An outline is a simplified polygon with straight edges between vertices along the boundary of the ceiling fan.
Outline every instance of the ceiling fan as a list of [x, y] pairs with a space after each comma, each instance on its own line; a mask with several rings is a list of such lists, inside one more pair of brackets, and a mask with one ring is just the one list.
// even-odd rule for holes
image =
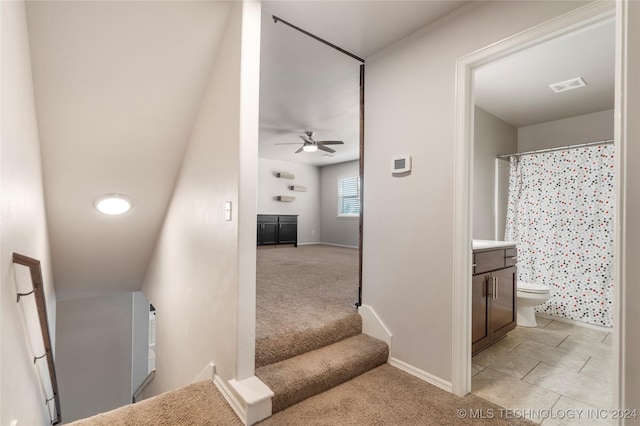
[[[300, 138], [304, 141], [302, 146], [297, 150], [295, 152], [296, 154], [302, 152], [314, 152], [318, 150], [318, 149], [324, 151], [331, 153], [335, 153], [335, 150], [326, 146], [327, 145], [335, 145], [344, 144], [344, 141], [317, 141], [313, 139], [314, 131], [305, 131], [306, 136], [300, 135]], [[299, 143], [276, 143], [276, 145], [282, 145], [297, 144]]]

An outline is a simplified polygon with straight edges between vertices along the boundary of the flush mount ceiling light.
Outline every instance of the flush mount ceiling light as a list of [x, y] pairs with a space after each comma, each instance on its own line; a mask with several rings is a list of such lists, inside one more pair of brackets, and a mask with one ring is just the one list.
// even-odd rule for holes
[[572, 79], [556, 83], [550, 84], [549, 86], [555, 93], [559, 93], [579, 88], [584, 87], [588, 84], [580, 77], [577, 77]]
[[123, 194], [113, 193], [105, 194], [98, 197], [94, 200], [94, 207], [101, 213], [109, 215], [118, 215], [123, 214], [130, 210], [133, 205], [133, 201], [131, 197]]

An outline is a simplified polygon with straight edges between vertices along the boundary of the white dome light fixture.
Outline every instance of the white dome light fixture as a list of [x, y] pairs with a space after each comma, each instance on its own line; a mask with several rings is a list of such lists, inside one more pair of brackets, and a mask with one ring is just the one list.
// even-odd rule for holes
[[306, 152], [316, 152], [318, 149], [317, 145], [313, 144], [305, 144], [303, 147], [303, 151]]
[[131, 197], [123, 194], [113, 193], [99, 195], [94, 201], [94, 207], [101, 213], [109, 215], [119, 215], [127, 212], [133, 207], [133, 201]]

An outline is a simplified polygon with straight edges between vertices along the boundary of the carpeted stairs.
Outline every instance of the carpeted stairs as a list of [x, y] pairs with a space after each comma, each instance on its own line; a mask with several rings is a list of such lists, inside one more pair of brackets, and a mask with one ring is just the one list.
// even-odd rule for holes
[[272, 401], [272, 413], [278, 412], [305, 399], [323, 392], [385, 363], [389, 354], [387, 344], [379, 340], [363, 334], [359, 334], [313, 351], [276, 363], [261, 367], [256, 370], [256, 375], [271, 388], [275, 395]]
[[256, 375], [271, 388], [275, 395], [272, 401], [272, 412], [277, 412], [347, 381], [385, 363], [390, 351], [384, 342], [362, 334], [362, 320], [355, 307], [358, 285], [358, 251], [353, 249], [313, 245], [294, 248], [260, 249], [257, 254], [257, 284]]

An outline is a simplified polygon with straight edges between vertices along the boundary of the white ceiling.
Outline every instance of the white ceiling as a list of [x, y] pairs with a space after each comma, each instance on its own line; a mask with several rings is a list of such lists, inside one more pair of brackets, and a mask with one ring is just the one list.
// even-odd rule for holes
[[[200, 101], [230, 9], [227, 2], [26, 2], [36, 105], [42, 151], [46, 203], [57, 296], [61, 299], [125, 290], [139, 290], [160, 228]], [[111, 217], [97, 213], [92, 204], [96, 196], [112, 192], [121, 192], [133, 197], [136, 206], [123, 217]]]
[[[476, 105], [516, 127], [521, 127], [614, 108], [615, 23], [611, 22], [565, 36], [540, 44], [487, 65], [477, 70], [474, 75]], [[550, 84], [564, 81], [581, 76], [587, 83], [586, 87], [556, 94], [549, 88]]]
[[[56, 292], [60, 300], [90, 296], [115, 291], [139, 290], [166, 210], [194, 120], [230, 10], [231, 2], [215, 1], [99, 1], [93, 2], [29, 1], [27, 12], [35, 97], [42, 151], [45, 191]], [[351, 80], [358, 63], [301, 37], [293, 30], [268, 22], [264, 38], [262, 136], [265, 140], [298, 141], [297, 131], [315, 129], [317, 139], [338, 138], [350, 143], [354, 140], [353, 99], [357, 99], [357, 75], [352, 87]], [[465, 3], [454, 1], [429, 1], [291, 2], [264, 2], [264, 9], [365, 58]], [[135, 200], [134, 209], [120, 218], [98, 214], [91, 205], [98, 194], [121, 191]], [[287, 146], [286, 153], [294, 151], [295, 146]]]
[[[359, 159], [359, 90], [360, 62], [281, 23], [275, 23], [270, 16], [275, 15], [362, 58], [366, 58], [466, 3], [462, 1], [271, 1], [263, 3], [261, 61], [259, 157], [303, 163], [318, 166]], [[319, 152], [293, 154], [303, 144], [299, 136], [307, 131], [315, 131], [314, 140], [343, 140], [345, 145], [332, 146], [336, 153]], [[275, 145], [278, 143], [292, 143], [295, 145]]]

